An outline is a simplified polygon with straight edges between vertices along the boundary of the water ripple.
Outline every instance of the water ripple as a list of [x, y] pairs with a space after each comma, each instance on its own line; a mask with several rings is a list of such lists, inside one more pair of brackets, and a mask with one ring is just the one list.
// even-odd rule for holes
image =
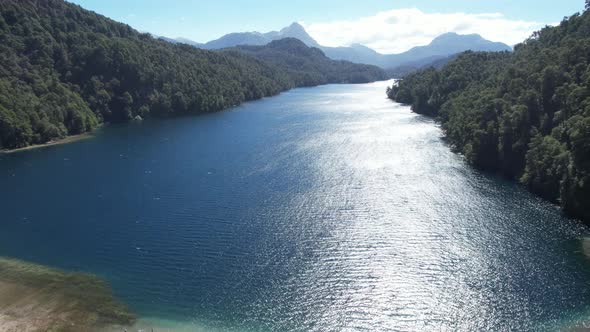
[[4, 217], [0, 221], [0, 253], [65, 268], [96, 273], [111, 281], [117, 294], [147, 319], [140, 324], [154, 324], [154, 316], [179, 330], [270, 331], [365, 331], [546, 330], [587, 316], [590, 306], [590, 270], [577, 241], [587, 229], [561, 216], [558, 210], [506, 181], [474, 171], [443, 142], [441, 130], [432, 120], [414, 114], [407, 108], [384, 99], [385, 83], [300, 89], [272, 98], [242, 106], [233, 111], [190, 118], [156, 121], [106, 128], [94, 140], [0, 157], [0, 202]]

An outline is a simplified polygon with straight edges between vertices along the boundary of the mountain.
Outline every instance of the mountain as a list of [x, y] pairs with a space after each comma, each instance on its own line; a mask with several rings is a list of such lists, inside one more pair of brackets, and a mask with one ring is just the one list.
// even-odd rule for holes
[[326, 47], [322, 48], [328, 57], [338, 60], [344, 60], [361, 63], [376, 65], [386, 69], [394, 69], [401, 66], [407, 67], [409, 66], [419, 68], [429, 65], [434, 62], [468, 50], [477, 51], [510, 51], [511, 47], [505, 44], [493, 42], [487, 40], [476, 34], [466, 35], [461, 35], [454, 33], [446, 33], [434, 39], [429, 45], [416, 47], [399, 54], [381, 54], [361, 45], [353, 45], [350, 47], [344, 47], [332, 48]]
[[[221, 49], [244, 45], [265, 45], [273, 41], [285, 38], [292, 38], [299, 39], [308, 46], [320, 48], [329, 58], [336, 60], [343, 60], [357, 63], [375, 65], [393, 72], [406, 72], [411, 68], [415, 70], [468, 50], [477, 51], [510, 51], [511, 47], [505, 44], [489, 41], [476, 34], [462, 35], [454, 33], [448, 33], [438, 36], [428, 45], [413, 48], [406, 52], [399, 54], [381, 54], [370, 48], [359, 44], [354, 44], [348, 47], [328, 47], [322, 46], [307, 33], [304, 27], [297, 23], [293, 24], [279, 31], [264, 33], [254, 32], [232, 33], [202, 45], [197, 43], [184, 41], [186, 43], [207, 49]], [[181, 41], [177, 38], [176, 42]]]
[[[254, 53], [267, 54], [280, 54], [294, 63], [312, 63], [318, 60], [318, 66], [306, 66], [301, 71], [314, 80], [302, 81], [300, 72], [295, 72], [292, 66], [276, 61], [262, 61], [263, 56], [254, 57], [238, 50], [209, 51], [178, 43], [170, 43], [136, 31], [130, 27], [62, 0], [1, 0], [0, 6], [0, 149], [19, 148], [89, 131], [102, 123], [128, 121], [138, 116], [165, 116], [219, 111], [243, 102], [277, 94], [293, 87], [327, 83], [348, 82], [362, 74], [363, 82], [384, 78], [384, 71], [374, 67], [329, 60], [319, 50], [309, 48], [300, 42], [296, 47], [279, 43], [261, 47]], [[339, 75], [331, 75], [324, 67], [339, 71]]]
[[293, 24], [279, 31], [274, 31], [266, 33], [252, 32], [233, 33], [225, 35], [219, 39], [211, 41], [202, 45], [202, 48], [209, 49], [219, 49], [233, 47], [243, 45], [265, 45], [273, 41], [288, 38], [293, 38], [298, 39], [303, 42], [308, 46], [313, 47], [319, 47], [319, 45], [312, 37], [308, 35], [303, 26], [297, 23], [293, 23]]
[[451, 61], [457, 58], [461, 53], [457, 53], [452, 55], [443, 57], [441, 56], [434, 56], [430, 58], [423, 59], [416, 62], [409, 62], [399, 66], [386, 70], [388, 77], [401, 78], [406, 76], [419, 70], [425, 69], [431, 67], [437, 69], [441, 68]]
[[333, 59], [338, 60], [343, 60], [358, 63], [371, 64], [386, 68], [385, 62], [382, 61], [383, 55], [370, 48], [360, 44], [354, 44], [349, 47], [321, 47], [327, 56]]
[[476, 34], [465, 35], [461, 35], [454, 33], [446, 33], [436, 38], [428, 45], [413, 48], [406, 52], [400, 54], [388, 56], [388, 67], [395, 67], [393, 64], [399, 65], [411, 61], [416, 63], [423, 59], [430, 61], [435, 58], [442, 58], [469, 50], [474, 51], [489, 51], [493, 52], [510, 51], [511, 47], [502, 43], [492, 42], [484, 39], [480, 36]]
[[590, 10], [566, 18], [557, 26], [544, 28], [519, 45], [511, 53], [465, 52], [439, 70], [429, 68], [407, 76], [388, 91], [389, 98], [410, 105], [415, 112], [436, 117], [441, 121], [447, 140], [454, 149], [462, 154], [468, 162], [481, 169], [488, 170], [520, 182], [534, 193], [559, 205], [569, 215], [590, 222]]
[[256, 32], [245, 32], [243, 33], [232, 33], [224, 36], [219, 39], [202, 44], [202, 48], [212, 50], [216, 49], [220, 49], [232, 47], [240, 45], [264, 45], [268, 44], [272, 40], [268, 38], [264, 35]]
[[174, 44], [184, 44], [199, 48], [203, 48], [203, 44], [196, 42], [193, 41], [189, 39], [183, 38], [175, 38], [177, 39], [160, 36], [153, 36], [154, 38], [168, 42]]
[[338, 61], [332, 60], [325, 56], [323, 52], [317, 48], [311, 48], [298, 39], [294, 38], [286, 38], [274, 41], [264, 46], [249, 46], [251, 45], [238, 46], [234, 49], [262, 60], [268, 63], [272, 63], [286, 69], [289, 73], [291, 77], [295, 77], [296, 84], [300, 86], [311, 86], [329, 82], [348, 83], [363, 83], [386, 78], [385, 72], [376, 66], [356, 64], [346, 61]]
[[200, 48], [202, 48], [203, 44], [196, 42], [193, 41], [185, 38], [179, 38], [175, 39], [176, 42], [189, 45]]
[[288, 27], [284, 28], [278, 32], [270, 32], [265, 35], [273, 40], [277, 40], [287, 38], [293, 38], [297, 39], [301, 41], [305, 44], [310, 47], [321, 47], [307, 32], [304, 27], [297, 23], [293, 23]]

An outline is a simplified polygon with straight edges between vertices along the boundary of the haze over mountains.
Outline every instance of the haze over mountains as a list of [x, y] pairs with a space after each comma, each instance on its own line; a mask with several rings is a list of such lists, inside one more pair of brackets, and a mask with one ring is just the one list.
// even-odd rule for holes
[[273, 41], [288, 38], [293, 38], [298, 39], [303, 42], [308, 46], [313, 47], [321, 47], [306, 31], [299, 23], [293, 23], [293, 24], [279, 31], [273, 31], [266, 33], [253, 32], [231, 33], [202, 45], [203, 48], [208, 49], [216, 49], [232, 47], [242, 45], [250, 45], [259, 46], [268, 44]]
[[464, 35], [453, 33], [446, 33], [435, 38], [429, 45], [412, 48], [406, 52], [398, 54], [382, 54], [370, 48], [357, 43], [347, 47], [330, 47], [322, 46], [307, 33], [304, 27], [297, 23], [293, 24], [279, 31], [274, 31], [266, 33], [252, 32], [231, 33], [204, 44], [197, 43], [189, 40], [180, 38], [172, 41], [187, 44], [206, 49], [219, 49], [245, 45], [251, 45], [256, 46], [265, 45], [273, 41], [285, 38], [295, 38], [300, 40], [310, 47], [316, 47], [322, 50], [326, 56], [335, 60], [344, 60], [358, 63], [375, 65], [385, 69], [392, 69], [396, 68], [400, 71], [409, 71], [450, 59], [455, 55], [468, 50], [477, 51], [512, 51], [511, 47], [503, 43], [489, 41], [476, 34]]

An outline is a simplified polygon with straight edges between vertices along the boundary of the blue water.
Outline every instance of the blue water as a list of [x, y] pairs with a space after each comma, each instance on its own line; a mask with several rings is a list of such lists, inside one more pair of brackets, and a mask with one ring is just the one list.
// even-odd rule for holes
[[0, 255], [19, 258], [53, 266], [99, 274], [111, 283], [117, 295], [142, 317], [180, 322], [186, 327], [234, 331], [526, 330], [554, 329], [564, 323], [590, 317], [590, 264], [583, 254], [580, 240], [588, 230], [513, 183], [473, 170], [442, 141], [442, 132], [434, 122], [384, 98], [386, 83], [360, 85], [334, 85], [298, 90], [215, 114], [105, 127], [92, 139], [70, 144], [0, 156]]

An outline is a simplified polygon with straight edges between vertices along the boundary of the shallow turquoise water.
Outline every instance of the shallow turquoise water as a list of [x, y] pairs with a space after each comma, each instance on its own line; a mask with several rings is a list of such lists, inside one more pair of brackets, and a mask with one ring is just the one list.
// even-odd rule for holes
[[473, 170], [441, 140], [442, 133], [435, 123], [385, 99], [386, 82], [363, 85], [333, 85], [293, 91], [217, 114], [112, 126], [99, 131], [96, 138], [72, 144], [0, 156], [0, 254], [68, 269], [95, 273], [110, 280], [117, 294], [142, 316], [187, 330], [274, 331], [496, 330], [552, 330], [567, 322], [590, 316], [590, 268], [578, 240], [588, 231], [576, 222], [563, 217], [554, 206], [541, 201], [513, 183]]

